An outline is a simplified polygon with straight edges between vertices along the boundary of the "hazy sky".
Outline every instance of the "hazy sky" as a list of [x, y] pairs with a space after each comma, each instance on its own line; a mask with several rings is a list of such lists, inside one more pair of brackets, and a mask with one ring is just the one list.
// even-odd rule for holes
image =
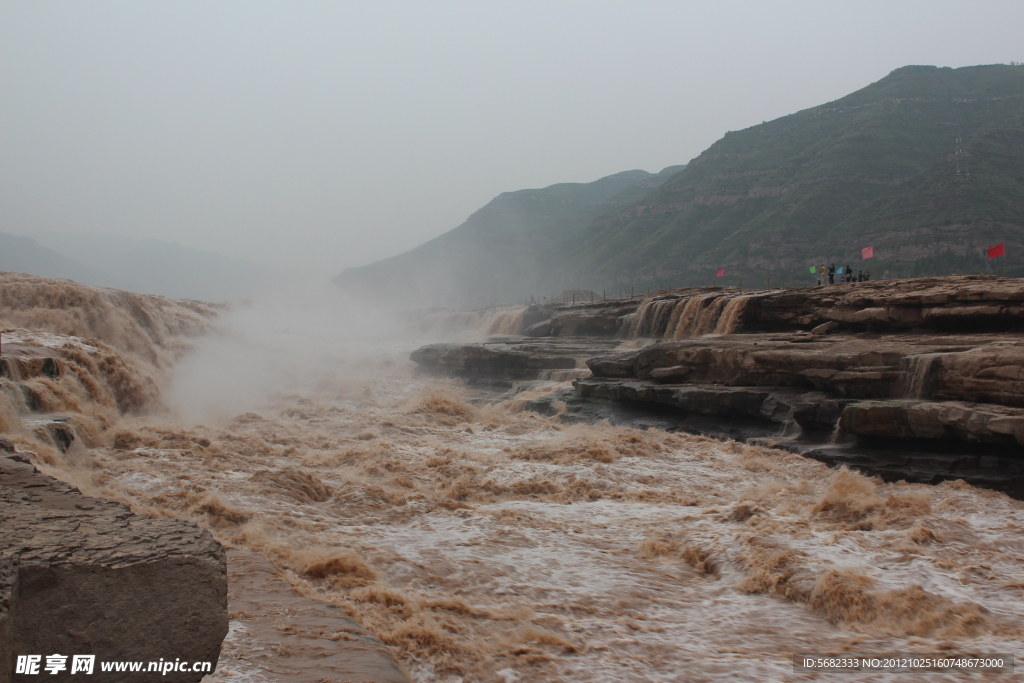
[[953, 66], [1024, 61], [1024, 2], [907, 2], [595, 2], [265, 2], [189, 1], [61, 2], [0, 0], [0, 231], [29, 235], [44, 230], [154, 237], [261, 261], [338, 271], [406, 250], [461, 223], [468, 215], [502, 191], [584, 180], [636, 167], [652, 171], [690, 160], [727, 131], [743, 128], [843, 96], [908, 63]]

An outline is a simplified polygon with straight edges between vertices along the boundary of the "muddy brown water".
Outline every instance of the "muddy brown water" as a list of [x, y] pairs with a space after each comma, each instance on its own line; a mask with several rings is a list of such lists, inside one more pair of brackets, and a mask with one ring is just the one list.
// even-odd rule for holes
[[[1024, 616], [1024, 503], [955, 481], [936, 486], [877, 481], [777, 450], [652, 429], [576, 424], [523, 411], [524, 400], [475, 406], [459, 383], [414, 375], [400, 355], [355, 378], [342, 377], [265, 402], [257, 409], [189, 426], [160, 411], [127, 418], [104, 383], [122, 375], [82, 362], [59, 377], [34, 379], [51, 412], [64, 414], [83, 434], [66, 454], [18, 428], [20, 407], [12, 397], [0, 405], [10, 438], [44, 470], [81, 487], [85, 493], [129, 502], [136, 512], [194, 520], [239, 552], [262, 558], [305, 597], [333, 608], [236, 613], [220, 676], [225, 680], [305, 680], [339, 655], [345, 618], [377, 637], [416, 681], [594, 681], [851, 680], [848, 674], [794, 673], [791, 653], [1014, 653]], [[21, 339], [79, 358], [98, 347], [72, 337], [38, 339], [24, 332]], [[964, 680], [968, 674], [874, 674], [872, 680]], [[121, 352], [127, 373], [138, 360]], [[248, 585], [236, 566], [233, 587]], [[990, 674], [984, 680], [1012, 680], [1012, 674]]]
[[[811, 679], [790, 669], [791, 652], [1012, 652], [1020, 635], [1024, 585], [1023, 505], [1005, 496], [952, 483], [939, 486], [884, 484], [783, 452], [686, 435], [602, 425], [569, 425], [504, 406], [470, 406], [456, 383], [396, 376], [342, 394], [290, 397], [260, 412], [245, 414], [222, 426], [184, 429], [141, 421], [123, 428], [120, 447], [93, 451], [101, 487], [156, 513], [197, 519], [226, 541], [261, 554], [285, 570], [309, 594], [336, 605], [381, 639], [417, 681], [466, 681]], [[957, 680], [951, 674], [932, 674], [927, 680]]]

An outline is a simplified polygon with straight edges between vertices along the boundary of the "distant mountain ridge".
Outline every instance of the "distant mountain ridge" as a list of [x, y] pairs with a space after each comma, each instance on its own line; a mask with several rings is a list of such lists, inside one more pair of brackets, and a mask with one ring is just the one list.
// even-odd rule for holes
[[0, 271], [18, 272], [45, 277], [70, 279], [85, 284], [96, 286], [112, 286], [115, 280], [108, 274], [66, 257], [55, 251], [41, 245], [34, 239], [0, 232]]
[[561, 282], [562, 254], [573, 250], [573, 239], [595, 217], [639, 200], [683, 167], [674, 165], [656, 174], [640, 170], [622, 172], [588, 183], [562, 183], [543, 188], [503, 193], [473, 214], [460, 226], [408, 252], [367, 266], [347, 269], [333, 281], [358, 294], [416, 305], [484, 305], [543, 293]]
[[[407, 290], [439, 288], [444, 276], [460, 273], [459, 287], [448, 290], [450, 306], [505, 302], [568, 288], [603, 290], [632, 285], [640, 288], [709, 283], [719, 267], [727, 271], [718, 283], [759, 285], [764, 279], [808, 281], [808, 265], [824, 262], [904, 275], [986, 271], [1007, 275], [1024, 275], [1024, 66], [991, 65], [956, 69], [909, 65], [841, 99], [724, 136], [687, 165], [666, 177], [665, 172], [628, 188], [632, 195], [593, 203], [554, 230], [539, 227], [550, 224], [549, 205], [538, 201], [534, 212], [525, 211], [519, 192], [502, 195], [453, 231], [398, 257], [341, 273], [335, 282], [383, 295], [392, 294], [385, 283], [401, 279]], [[517, 218], [528, 226], [480, 220], [500, 208], [502, 198], [519, 200]], [[989, 262], [981, 250], [1002, 241], [1007, 245], [1007, 257]], [[478, 251], [439, 248], [472, 243], [487, 244], [502, 253], [479, 255]], [[514, 248], [502, 231], [530, 236], [530, 249]], [[877, 258], [861, 263], [860, 248], [874, 245]], [[445, 263], [440, 273], [429, 270], [430, 258]], [[956, 156], [956, 136], [962, 136], [961, 156]], [[525, 192], [544, 193], [561, 186]], [[482, 268], [468, 262], [481, 257]]]
[[[859, 262], [861, 247], [875, 246], [876, 260], [856, 266], [912, 273], [970, 268], [975, 273], [983, 246], [1005, 241], [1018, 256], [1024, 244], [1024, 66], [996, 66], [963, 68], [903, 67], [880, 81], [839, 100], [724, 136], [650, 196], [590, 225], [586, 251], [575, 258], [574, 273], [651, 280], [650, 265], [672, 270], [677, 280], [707, 280], [709, 272], [723, 266], [730, 277], [794, 277], [812, 263]], [[956, 177], [956, 136], [963, 137], [961, 167], [971, 175]], [[1024, 267], [1024, 258], [1015, 257], [1015, 265]]]

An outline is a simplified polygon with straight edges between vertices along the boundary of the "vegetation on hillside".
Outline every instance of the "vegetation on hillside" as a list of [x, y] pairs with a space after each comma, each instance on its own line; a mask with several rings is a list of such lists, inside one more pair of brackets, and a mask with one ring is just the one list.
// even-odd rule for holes
[[[338, 281], [379, 292], [392, 288], [430, 287], [442, 295], [433, 300], [454, 305], [495, 303], [568, 288], [611, 289], [632, 285], [640, 289], [710, 283], [719, 267], [727, 271], [720, 284], [811, 281], [807, 266], [824, 262], [870, 269], [876, 277], [973, 272], [1024, 275], [1024, 66], [991, 65], [957, 69], [907, 66], [844, 98], [724, 136], [684, 168], [668, 169], [655, 177], [635, 170], [586, 185], [564, 185], [501, 195], [453, 231], [404, 255], [342, 274]], [[1007, 244], [1007, 256], [992, 260], [984, 258], [984, 248], [1001, 242]], [[875, 259], [861, 262], [860, 249], [875, 246]], [[963, 138], [958, 159], [956, 136]]]
[[[651, 195], [588, 226], [586, 253], [576, 255], [574, 273], [600, 281], [610, 276], [635, 281], [666, 279], [706, 281], [715, 269], [725, 266], [728, 279], [800, 276], [810, 264], [833, 262], [910, 275], [937, 268], [943, 273], [977, 268], [977, 256], [982, 248], [1005, 240], [1009, 252], [1000, 269], [1024, 262], [1018, 255], [1024, 241], [1024, 68], [1012, 66], [958, 68], [906, 67], [847, 97], [723, 137]], [[956, 176], [956, 136], [963, 136], [961, 171], [970, 175]], [[875, 246], [876, 261], [858, 264], [863, 246]]]

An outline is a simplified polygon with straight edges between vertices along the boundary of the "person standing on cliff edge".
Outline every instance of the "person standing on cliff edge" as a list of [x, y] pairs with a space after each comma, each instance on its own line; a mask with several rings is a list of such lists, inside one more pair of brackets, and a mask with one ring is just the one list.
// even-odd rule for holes
[[836, 271], [835, 263], [831, 263], [828, 268], [828, 281], [830, 285], [834, 284], [834, 279]]

